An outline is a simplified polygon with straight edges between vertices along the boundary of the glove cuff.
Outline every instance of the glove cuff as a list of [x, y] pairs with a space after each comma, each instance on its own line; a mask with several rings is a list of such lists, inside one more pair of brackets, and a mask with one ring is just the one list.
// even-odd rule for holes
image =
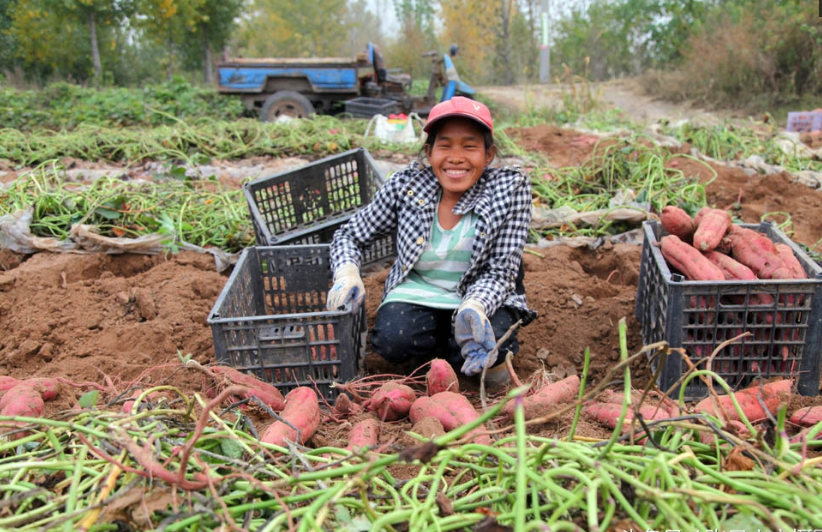
[[457, 311], [457, 313], [464, 310], [469, 309], [477, 311], [480, 315], [487, 318], [484, 306], [479, 300], [475, 299], [467, 299], [462, 302]]
[[358, 277], [360, 276], [360, 271], [357, 265], [353, 263], [344, 263], [337, 268], [334, 272], [334, 278], [335, 280], [339, 279], [343, 277], [349, 277], [355, 275]]

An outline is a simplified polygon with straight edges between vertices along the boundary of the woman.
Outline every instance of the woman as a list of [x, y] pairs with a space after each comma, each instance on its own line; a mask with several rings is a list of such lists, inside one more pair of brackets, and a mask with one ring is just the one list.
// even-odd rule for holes
[[[519, 169], [490, 166], [496, 155], [491, 114], [484, 104], [460, 96], [435, 105], [423, 130], [428, 134], [423, 148], [429, 166], [415, 162], [392, 176], [379, 191], [373, 201], [336, 232], [330, 249], [335, 281], [326, 301], [329, 309], [336, 309], [350, 302], [355, 310], [366, 295], [359, 270], [362, 249], [378, 235], [396, 233], [398, 256], [389, 273], [371, 337], [373, 351], [391, 362], [417, 361], [442, 356], [466, 375], [478, 375], [487, 364], [486, 383], [490, 388], [507, 384], [509, 377], [501, 356], [488, 360], [497, 340], [520, 318], [527, 325], [536, 315], [526, 307], [521, 260], [531, 218], [530, 181]], [[515, 333], [498, 350], [502, 354], [519, 351]]]

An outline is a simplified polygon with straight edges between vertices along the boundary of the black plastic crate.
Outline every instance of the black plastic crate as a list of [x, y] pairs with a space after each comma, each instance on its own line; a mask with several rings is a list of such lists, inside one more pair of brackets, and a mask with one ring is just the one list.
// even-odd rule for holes
[[[257, 245], [263, 246], [330, 243], [337, 228], [349, 220], [356, 211], [371, 201], [384, 180], [369, 152], [360, 148], [319, 160], [294, 170], [283, 172], [247, 183], [243, 188], [248, 203]], [[366, 265], [394, 257], [396, 253], [394, 235], [387, 235], [365, 251], [362, 264]]]
[[364, 307], [357, 313], [326, 310], [326, 296], [332, 282], [328, 245], [295, 246], [251, 247], [245, 249], [208, 317], [208, 322], [211, 326], [217, 362], [257, 376], [279, 388], [285, 393], [297, 386], [316, 386], [326, 399], [333, 400], [338, 393], [331, 383], [351, 381], [358, 373], [359, 361], [364, 356], [366, 323]]
[[386, 116], [399, 112], [399, 103], [395, 100], [365, 97], [360, 97], [353, 99], [344, 102], [345, 112], [350, 114], [355, 118], [371, 118], [377, 114], [381, 114]]
[[[672, 347], [683, 347], [692, 362], [704, 369], [705, 361], [719, 344], [746, 332], [753, 334], [723, 349], [713, 360], [711, 368], [734, 388], [746, 387], [756, 378], [784, 377], [794, 379], [794, 384], [801, 395], [817, 395], [819, 391], [820, 355], [822, 336], [822, 268], [812, 260], [781, 231], [770, 223], [743, 226], [763, 233], [773, 241], [790, 245], [810, 279], [798, 280], [715, 281], [688, 281], [681, 274], [671, 272], [656, 244], [665, 233], [658, 221], [648, 221], [643, 224], [644, 237], [635, 314], [642, 327], [643, 341], [647, 344], [665, 341]], [[671, 352], [659, 374], [658, 385], [664, 392], [672, 387], [689, 368], [678, 352]], [[707, 387], [698, 377], [690, 381], [685, 391], [686, 400], [697, 400], [708, 396]], [[679, 394], [679, 385], [673, 393]]]

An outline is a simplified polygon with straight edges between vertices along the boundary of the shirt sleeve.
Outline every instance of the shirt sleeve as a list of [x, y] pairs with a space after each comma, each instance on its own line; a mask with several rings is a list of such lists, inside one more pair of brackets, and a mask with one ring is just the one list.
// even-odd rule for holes
[[476, 278], [467, 288], [463, 300], [472, 299], [480, 301], [483, 305], [488, 316], [492, 316], [505, 301], [508, 296], [514, 292], [516, 278], [522, 259], [522, 254], [528, 235], [531, 219], [532, 208], [531, 189], [528, 177], [520, 171], [508, 169], [515, 174], [499, 193], [510, 201], [499, 201], [495, 207], [494, 222], [500, 220], [500, 229], [493, 242], [489, 244], [489, 252]]
[[335, 233], [330, 248], [331, 264], [334, 271], [342, 264], [353, 263], [360, 268], [362, 260], [362, 251], [372, 244], [378, 235], [390, 234], [396, 232], [399, 192], [413, 168], [409, 166], [391, 176], [380, 188], [371, 202], [353, 215], [351, 219], [339, 228]]

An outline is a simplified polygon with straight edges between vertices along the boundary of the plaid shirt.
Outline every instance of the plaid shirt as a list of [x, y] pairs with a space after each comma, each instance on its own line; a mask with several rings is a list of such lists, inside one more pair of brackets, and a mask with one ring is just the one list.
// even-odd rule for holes
[[[457, 291], [462, 300], [475, 299], [482, 303], [488, 316], [492, 316], [502, 304], [522, 310], [524, 325], [536, 318], [536, 313], [527, 307], [524, 294], [515, 294], [515, 279], [520, 267], [531, 218], [531, 191], [529, 178], [520, 169], [505, 167], [501, 168], [486, 168], [476, 184], [463, 194], [452, 212], [462, 215], [474, 210], [478, 218], [470, 265], [458, 284]], [[335, 271], [342, 264], [353, 263], [359, 266], [361, 262], [361, 249], [368, 245], [376, 235], [396, 233], [397, 257], [385, 282], [383, 297], [407, 276], [421, 256], [426, 239], [430, 238], [437, 208], [440, 186], [431, 168], [415, 162], [393, 175], [380, 189], [372, 202], [360, 210], [336, 232], [330, 249], [332, 265]]]

